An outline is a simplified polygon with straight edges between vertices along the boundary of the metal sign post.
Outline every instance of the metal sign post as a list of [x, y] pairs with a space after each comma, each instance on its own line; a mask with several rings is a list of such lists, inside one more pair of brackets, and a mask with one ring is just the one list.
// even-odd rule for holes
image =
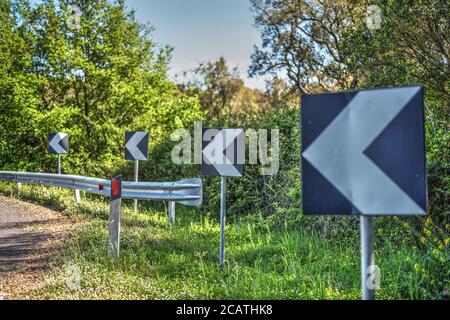
[[[134, 173], [134, 181], [137, 182], [138, 182], [139, 172], [139, 160], [135, 160]], [[134, 199], [134, 210], [136, 214], [138, 210], [138, 200], [136, 199]]]
[[427, 191], [425, 157], [424, 112], [423, 89], [417, 86], [410, 87], [391, 88], [305, 95], [302, 98], [301, 118], [302, 142], [302, 206], [304, 215], [360, 215], [361, 257], [361, 273], [362, 295], [365, 300], [375, 299], [375, 290], [379, 287], [380, 274], [374, 260], [374, 241], [373, 220], [375, 216], [407, 216], [427, 214]]
[[[148, 153], [149, 133], [147, 132], [135, 131], [137, 132], [125, 132], [125, 159], [134, 161], [134, 178], [135, 182], [138, 182], [139, 170], [139, 160], [144, 161], [148, 160]], [[138, 205], [138, 201], [136, 198], [134, 201], [134, 209], [137, 213]]]
[[222, 175], [221, 180], [221, 195], [220, 216], [220, 259], [219, 266], [222, 267], [224, 263], [225, 259], [225, 234], [226, 212], [226, 177]]
[[49, 148], [48, 149], [50, 154], [57, 154], [58, 156], [57, 165], [58, 163], [58, 174], [61, 174], [62, 170], [61, 169], [61, 154], [67, 154], [69, 150], [69, 135], [60, 132], [58, 133], [53, 133], [49, 134], [48, 139]]
[[361, 248], [361, 276], [362, 298], [364, 300], [375, 300], [375, 289], [371, 282], [372, 268], [375, 264], [374, 251], [374, 228], [373, 217], [361, 215], [360, 218], [360, 226]]
[[[49, 148], [49, 153], [58, 155], [57, 163], [58, 169], [58, 174], [62, 174], [61, 157], [62, 154], [67, 154], [69, 151], [69, 135], [64, 133], [58, 132], [60, 133], [53, 133], [49, 134], [48, 140]], [[75, 189], [75, 198], [76, 202], [80, 202], [81, 197], [80, 196], [80, 190]]]
[[119, 258], [120, 244], [120, 224], [121, 214], [122, 192], [122, 176], [117, 176], [119, 177], [114, 177], [111, 181], [110, 211], [109, 224], [109, 230], [108, 253], [109, 257], [113, 260]]
[[225, 235], [226, 213], [226, 177], [243, 177], [245, 156], [244, 133], [244, 129], [203, 129], [202, 153], [203, 155], [201, 169], [203, 174], [209, 176], [221, 176], [221, 191], [220, 214], [220, 243], [219, 266], [223, 267], [225, 260]]
[[58, 174], [61, 174], [62, 173], [61, 166], [61, 154], [58, 154], [58, 158], [57, 162], [58, 166]]

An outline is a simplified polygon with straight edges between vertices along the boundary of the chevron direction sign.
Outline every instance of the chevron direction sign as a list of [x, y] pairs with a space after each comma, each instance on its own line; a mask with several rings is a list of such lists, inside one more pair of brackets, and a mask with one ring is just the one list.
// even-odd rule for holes
[[49, 153], [52, 154], [67, 154], [69, 149], [69, 135], [64, 133], [50, 133], [49, 136], [48, 140], [49, 146]]
[[129, 132], [125, 133], [125, 160], [148, 160], [149, 132], [135, 131], [137, 132]]
[[419, 87], [400, 87], [402, 88], [379, 89], [349, 92], [306, 95], [302, 97], [302, 157], [303, 211], [304, 215], [320, 215], [324, 214], [343, 215], [425, 215], [427, 210], [425, 154], [423, 89]]
[[209, 176], [218, 176], [241, 177], [243, 176], [245, 156], [245, 137], [243, 129], [210, 129], [204, 128], [203, 131], [202, 149], [203, 159], [201, 167], [202, 174]]

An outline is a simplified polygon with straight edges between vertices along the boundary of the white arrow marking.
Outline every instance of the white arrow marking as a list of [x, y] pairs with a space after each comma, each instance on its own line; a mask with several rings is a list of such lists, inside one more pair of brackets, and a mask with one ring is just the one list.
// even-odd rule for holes
[[136, 132], [130, 139], [126, 144], [126, 146], [125, 146], [131, 154], [135, 160], [147, 160], [147, 159], [143, 153], [139, 150], [138, 145], [146, 136], [148, 134], [145, 132]]
[[59, 144], [61, 140], [62, 140], [68, 135], [64, 133], [57, 133], [52, 139], [49, 144], [54, 149], [57, 154], [60, 154], [67, 153], [67, 150], [66, 150]]
[[426, 214], [423, 210], [363, 153], [367, 148], [421, 89], [417, 87], [384, 90], [373, 90], [360, 92], [349, 102], [347, 106], [303, 153], [303, 157], [307, 160], [338, 190], [363, 214], [373, 215], [382, 214]]
[[207, 163], [212, 164], [221, 176], [236, 176], [240, 177], [241, 175], [232, 162], [229, 158], [230, 155], [227, 152], [226, 156], [223, 152], [225, 150], [232, 144], [236, 141], [237, 137], [241, 134], [242, 130], [238, 129], [235, 130], [231, 129], [225, 129], [219, 131], [213, 139], [205, 148], [203, 151]]

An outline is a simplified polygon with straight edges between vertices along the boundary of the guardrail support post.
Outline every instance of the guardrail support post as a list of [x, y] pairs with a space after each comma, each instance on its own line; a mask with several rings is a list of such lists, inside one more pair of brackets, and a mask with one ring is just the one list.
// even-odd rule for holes
[[78, 204], [81, 200], [80, 190], [76, 189], [75, 190], [75, 200]]
[[175, 220], [176, 202], [172, 201], [169, 201], [168, 204], [168, 215], [169, 227], [172, 228], [175, 221]]
[[120, 232], [122, 192], [121, 193], [122, 185], [122, 179], [120, 176], [112, 179], [111, 182], [111, 191], [110, 206], [109, 229], [108, 254], [110, 258], [114, 260], [119, 257], [120, 245]]
[[120, 220], [121, 202], [121, 198], [110, 202], [110, 207], [109, 230], [109, 241], [108, 254], [111, 259], [116, 259], [119, 257], [120, 243]]

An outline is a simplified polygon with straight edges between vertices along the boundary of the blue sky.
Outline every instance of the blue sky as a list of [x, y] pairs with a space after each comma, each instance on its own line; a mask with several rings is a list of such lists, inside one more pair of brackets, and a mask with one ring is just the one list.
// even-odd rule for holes
[[200, 63], [216, 59], [221, 56], [225, 57], [231, 67], [237, 66], [247, 86], [260, 88], [264, 88], [264, 81], [260, 79], [248, 79], [247, 74], [247, 69], [251, 61], [250, 57], [254, 45], [260, 45], [260, 37], [253, 24], [253, 18], [248, 0], [127, 0], [128, 7], [136, 9], [137, 19], [142, 22], [149, 22], [155, 29], [154, 38], [158, 43], [171, 45], [175, 48], [171, 65], [171, 76], [196, 66]]

